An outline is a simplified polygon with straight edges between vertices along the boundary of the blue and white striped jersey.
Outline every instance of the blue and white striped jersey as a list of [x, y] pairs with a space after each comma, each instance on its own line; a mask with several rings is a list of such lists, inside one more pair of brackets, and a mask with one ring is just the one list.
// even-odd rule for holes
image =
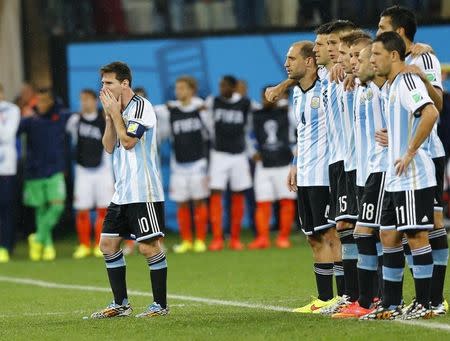
[[407, 151], [411, 139], [415, 134], [420, 121], [420, 109], [425, 105], [433, 102], [428, 95], [425, 85], [418, 76], [407, 73], [398, 74], [388, 89], [387, 97], [385, 99], [385, 109], [388, 127], [388, 136], [389, 140], [388, 155], [389, 164], [386, 176], [386, 190], [392, 192], [412, 190], [416, 190], [436, 186], [435, 171], [434, 164], [427, 150], [428, 146], [426, 142], [418, 149], [405, 174], [398, 176], [395, 173], [395, 161], [404, 156]]
[[355, 90], [347, 91], [343, 89], [343, 82], [338, 85], [342, 87], [341, 106], [342, 112], [341, 117], [343, 130], [343, 134], [345, 143], [345, 148], [344, 167], [346, 172], [347, 172], [357, 169], [356, 160], [355, 136], [354, 134], [354, 113], [353, 106], [354, 96]]
[[[438, 59], [434, 54], [430, 53], [425, 53], [418, 56], [412, 56], [410, 53], [405, 59], [405, 63], [409, 65], [415, 65], [419, 67], [425, 74], [427, 78], [433, 86], [442, 90], [443, 88], [442, 84], [441, 67], [440, 63]], [[437, 123], [436, 123], [430, 136], [428, 140], [428, 149], [430, 154], [432, 158], [436, 158], [445, 156], [445, 151], [442, 143], [440, 139], [437, 134]]]
[[111, 202], [118, 204], [125, 204], [141, 202], [155, 202], [164, 201], [164, 194], [161, 179], [156, 137], [157, 125], [156, 115], [150, 102], [146, 99], [135, 94], [123, 112], [122, 116], [128, 131], [135, 129], [140, 125], [144, 127], [145, 131], [133, 148], [129, 150], [124, 149], [121, 145], [119, 140], [113, 152], [113, 165], [115, 180], [115, 192]]
[[366, 111], [366, 95], [367, 89], [365, 85], [360, 85], [355, 89], [354, 104], [354, 128], [356, 152], [356, 165], [357, 163], [356, 182], [357, 186], [364, 187], [368, 176], [368, 159], [367, 136]]
[[328, 136], [329, 151], [330, 155], [329, 160], [329, 164], [331, 164], [344, 160], [345, 154], [345, 146], [341, 115], [342, 110], [341, 107], [341, 98], [343, 89], [340, 85], [328, 79], [327, 84], [322, 87], [322, 99], [326, 115], [326, 121]]
[[328, 151], [327, 130], [323, 108], [320, 104], [321, 88], [321, 81], [317, 80], [309, 89], [304, 91], [298, 86], [294, 87], [293, 98], [293, 108], [297, 123], [297, 150], [298, 155], [297, 166], [297, 185], [302, 187], [311, 186], [329, 186], [328, 165]]
[[16, 134], [18, 130], [20, 121], [20, 110], [18, 106], [10, 102], [0, 100], [0, 176], [11, 176], [16, 174], [17, 168]]
[[[381, 95], [382, 90], [373, 82], [371, 80], [367, 85], [366, 94], [365, 99], [366, 97], [366, 119], [368, 159], [369, 164], [368, 167], [368, 174], [387, 171], [388, 165], [388, 149], [378, 144], [375, 140], [375, 132], [383, 128], [387, 128], [387, 124], [385, 115], [382, 109], [383, 107], [383, 99]], [[387, 82], [383, 86], [387, 86]]]

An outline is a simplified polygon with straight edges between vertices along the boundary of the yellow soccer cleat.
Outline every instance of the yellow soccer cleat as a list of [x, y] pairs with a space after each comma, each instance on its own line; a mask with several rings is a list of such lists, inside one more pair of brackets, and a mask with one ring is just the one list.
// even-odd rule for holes
[[76, 259], [82, 259], [88, 257], [91, 253], [91, 249], [88, 247], [82, 244], [78, 246], [73, 254], [73, 258]]
[[193, 248], [192, 242], [188, 241], [182, 241], [182, 243], [180, 244], [178, 244], [173, 247], [173, 251], [178, 254], [182, 254], [191, 251]]
[[193, 251], [197, 253], [201, 253], [206, 252], [207, 248], [206, 243], [204, 241], [200, 240], [195, 240], [193, 248]]
[[10, 259], [8, 250], [5, 248], [0, 248], [0, 263], [8, 263]]
[[30, 234], [28, 238], [29, 250], [29, 258], [33, 261], [37, 261], [41, 260], [42, 255], [43, 245], [40, 243], [36, 241], [36, 235], [34, 234]]
[[101, 251], [99, 246], [96, 246], [93, 251], [93, 255], [98, 258], [103, 258], [103, 254], [102, 251]]
[[42, 256], [42, 260], [47, 261], [51, 261], [55, 260], [56, 256], [56, 251], [54, 247], [55, 246], [45, 246], [43, 250]]
[[320, 311], [320, 309], [326, 307], [335, 303], [341, 297], [337, 296], [336, 297], [327, 301], [323, 301], [317, 298], [313, 297], [312, 296], [312, 301], [308, 304], [302, 307], [293, 310], [293, 312], [299, 313], [303, 313], [318, 314]]

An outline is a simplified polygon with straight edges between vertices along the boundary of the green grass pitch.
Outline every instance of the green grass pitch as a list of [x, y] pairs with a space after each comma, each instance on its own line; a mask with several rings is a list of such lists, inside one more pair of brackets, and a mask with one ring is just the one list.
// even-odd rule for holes
[[[294, 314], [288, 311], [308, 302], [315, 290], [311, 254], [304, 238], [297, 233], [293, 239], [294, 247], [288, 250], [268, 249], [270, 250], [236, 252], [226, 251], [215, 253], [177, 255], [168, 253], [169, 275], [169, 304], [172, 312], [166, 317], [142, 320], [133, 317], [108, 320], [82, 320], [86, 316], [109, 303], [111, 299], [103, 260], [92, 258], [76, 261], [71, 259], [74, 241], [70, 240], [61, 241], [56, 244], [58, 255], [57, 260], [49, 263], [28, 261], [26, 244], [20, 244], [13, 260], [7, 264], [0, 265], [0, 340], [249, 340], [450, 340], [450, 315], [426, 321], [420, 321], [415, 325], [396, 322], [363, 322], [352, 320], [333, 320], [322, 316]], [[145, 261], [140, 255], [127, 256], [127, 282], [130, 293], [129, 298], [136, 314], [151, 302], [148, 268]], [[405, 298], [408, 303], [413, 295], [413, 285], [410, 273], [406, 271]], [[177, 240], [173, 235], [166, 239], [166, 244], [169, 248]], [[447, 280], [445, 295], [450, 299], [450, 285]], [[17, 279], [29, 279], [27, 283], [16, 283]]]

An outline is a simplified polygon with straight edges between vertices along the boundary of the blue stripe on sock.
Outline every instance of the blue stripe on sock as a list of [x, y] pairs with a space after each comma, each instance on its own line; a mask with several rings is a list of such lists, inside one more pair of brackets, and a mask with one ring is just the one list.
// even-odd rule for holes
[[447, 266], [449, 257], [449, 249], [448, 248], [444, 249], [432, 250], [432, 254], [433, 260], [434, 265]]
[[377, 242], [376, 244], [377, 254], [379, 256], [383, 256], [383, 250], [381, 242]]
[[383, 279], [388, 281], [395, 282], [401, 282], [403, 277], [403, 268], [392, 268], [384, 266], [382, 267], [383, 271]]
[[405, 255], [406, 261], [409, 268], [412, 269], [413, 267], [413, 256], [411, 255]]
[[377, 271], [378, 265], [378, 256], [372, 255], [368, 255], [360, 254], [359, 253], [358, 258], [357, 268], [370, 271]]
[[105, 262], [107, 268], [115, 268], [119, 267], [126, 266], [125, 259], [123, 256], [122, 257], [112, 262]]
[[433, 264], [428, 264], [430, 265], [417, 265], [413, 266], [413, 277], [416, 279], [420, 279], [431, 278], [433, 273]]
[[163, 260], [157, 263], [155, 263], [151, 265], [149, 265], [150, 270], [161, 270], [159, 269], [167, 268], [167, 261], [165, 257]]
[[358, 249], [356, 244], [342, 244], [342, 259], [345, 260], [354, 260], [358, 259]]

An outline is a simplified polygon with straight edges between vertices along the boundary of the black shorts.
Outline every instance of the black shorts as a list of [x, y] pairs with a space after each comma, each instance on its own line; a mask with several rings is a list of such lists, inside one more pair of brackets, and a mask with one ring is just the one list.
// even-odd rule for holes
[[397, 231], [420, 230], [432, 230], [434, 225], [434, 215], [433, 204], [435, 192], [435, 187], [429, 187], [423, 189], [417, 190], [394, 192], [389, 192], [385, 191], [380, 225], [380, 229], [385, 230], [396, 229]]
[[443, 199], [442, 201], [443, 193], [444, 180], [445, 164], [445, 157], [440, 157], [432, 159], [434, 163], [435, 167], [435, 173], [437, 186], [435, 187], [434, 210], [438, 211], [442, 211], [443, 209]]
[[367, 227], [378, 228], [380, 227], [381, 218], [383, 202], [385, 182], [385, 172], [378, 172], [370, 174], [366, 182], [363, 192], [359, 201], [359, 206], [358, 225]]
[[358, 209], [359, 211], [360, 204], [364, 193], [365, 187], [361, 186], [357, 186], [356, 190], [357, 196]]
[[119, 205], [112, 202], [109, 206], [103, 223], [102, 236], [121, 237], [128, 239], [136, 239], [137, 242], [154, 239], [160, 237], [164, 237], [165, 220], [164, 219], [164, 202], [148, 202], [146, 203], [134, 203]]
[[297, 196], [298, 194], [298, 206], [300, 226], [305, 235], [313, 235], [314, 233], [318, 233], [334, 226], [334, 224], [328, 222], [328, 215], [330, 207], [329, 202], [330, 194], [328, 186], [313, 186], [309, 187], [298, 187]]
[[356, 170], [351, 170], [353, 171], [345, 172], [346, 180], [346, 196], [347, 194], [346, 203], [347, 207], [346, 214], [342, 220], [344, 220], [351, 223], [355, 223], [357, 219], [358, 213], [357, 189], [356, 180]]
[[348, 217], [348, 213], [347, 182], [346, 174], [344, 170], [344, 161], [339, 161], [329, 165], [330, 193], [330, 212], [329, 216], [328, 221], [334, 223], [342, 220], [346, 221]]

